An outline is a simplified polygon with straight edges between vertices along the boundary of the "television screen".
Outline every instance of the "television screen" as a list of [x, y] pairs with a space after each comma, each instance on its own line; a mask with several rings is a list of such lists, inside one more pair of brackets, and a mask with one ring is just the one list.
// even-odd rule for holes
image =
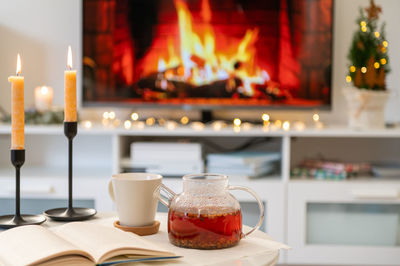
[[296, 107], [313, 108], [331, 105], [332, 27], [333, 0], [137, 0], [83, 0], [83, 104], [126, 104], [146, 106], [162, 105], [167, 106], [201, 106], [206, 108], [223, 107]]

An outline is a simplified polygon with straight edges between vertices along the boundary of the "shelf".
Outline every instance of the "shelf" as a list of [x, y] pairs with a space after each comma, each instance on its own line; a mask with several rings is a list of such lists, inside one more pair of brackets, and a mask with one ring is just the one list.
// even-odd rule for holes
[[[364, 138], [400, 138], [400, 128], [368, 130], [356, 130], [341, 126], [332, 126], [321, 129], [308, 128], [302, 131], [291, 130], [285, 131], [281, 129], [264, 131], [261, 126], [255, 126], [247, 130], [234, 131], [232, 127], [228, 127], [219, 131], [214, 130], [211, 126], [207, 126], [202, 130], [195, 130], [187, 126], [179, 126], [175, 129], [171, 130], [158, 126], [146, 127], [142, 129], [136, 128], [126, 129], [122, 127], [113, 128], [109, 127], [105, 127], [95, 124], [92, 128], [88, 129], [83, 127], [79, 127], [79, 135], [101, 135], [140, 136], [195, 136], [205, 136], [216, 137], [220, 136], [239, 137], [258, 137], [256, 136], [282, 137], [286, 136], [293, 137], [334, 137], [343, 138], [347, 137], [351, 138], [355, 137]], [[25, 131], [26, 135], [63, 135], [63, 125], [27, 125]], [[0, 127], [0, 135], [9, 135], [11, 130], [9, 125], [2, 124]]]

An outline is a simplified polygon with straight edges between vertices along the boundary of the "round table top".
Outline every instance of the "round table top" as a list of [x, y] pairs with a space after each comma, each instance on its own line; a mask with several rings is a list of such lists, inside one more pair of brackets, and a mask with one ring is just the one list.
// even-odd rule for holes
[[[214, 266], [231, 265], [263, 265], [268, 266], [276, 264], [279, 258], [279, 249], [287, 246], [274, 241], [266, 234], [260, 231], [257, 231], [239, 242], [239, 244], [231, 248], [215, 250], [201, 250], [180, 248], [173, 245], [168, 241], [167, 224], [167, 213], [157, 213], [156, 218], [160, 223], [160, 231], [156, 234], [143, 237], [153, 242], [162, 248], [169, 250], [183, 257], [173, 262], [174, 265], [210, 265]], [[118, 219], [115, 213], [103, 213], [99, 212], [94, 218], [85, 221], [89, 223], [97, 223], [112, 227], [114, 222]], [[50, 228], [65, 224], [62, 222], [57, 222], [49, 220], [42, 225]], [[157, 262], [156, 265], [171, 265], [171, 261]], [[131, 265], [151, 265], [150, 261], [142, 263], [136, 263]], [[250, 228], [246, 226], [242, 227], [245, 232]]]

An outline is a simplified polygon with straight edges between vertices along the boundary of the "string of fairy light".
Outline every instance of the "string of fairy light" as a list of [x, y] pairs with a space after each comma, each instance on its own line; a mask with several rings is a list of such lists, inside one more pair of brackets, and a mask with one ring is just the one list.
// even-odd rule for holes
[[[387, 64], [387, 60], [386, 58], [382, 58], [372, 64], [375, 69], [378, 69], [383, 66]], [[367, 34], [368, 28], [367, 22], [363, 20], [363, 21], [360, 22], [360, 31]], [[387, 49], [389, 44], [387, 40], [382, 40], [381, 45], [382, 43], [382, 47], [380, 50], [384, 55], [387, 51]], [[350, 73], [354, 73], [357, 71], [357, 67], [353, 65], [352, 64], [349, 68]], [[368, 67], [363, 65], [360, 69], [361, 73], [363, 74], [367, 73], [368, 69]], [[351, 83], [353, 78], [349, 75], [347, 75], [345, 79], [347, 83]], [[378, 40], [381, 36], [381, 33], [378, 31], [374, 31], [374, 35]]]
[[[169, 130], [174, 130], [178, 128], [185, 128], [189, 127], [197, 132], [208, 128], [215, 131], [228, 130], [232, 130], [236, 132], [247, 131], [256, 127], [260, 128], [264, 131], [274, 131], [278, 130], [289, 131], [289, 130], [302, 131], [306, 129], [307, 127], [315, 129], [323, 129], [324, 125], [320, 120], [320, 116], [316, 111], [312, 116], [312, 123], [307, 126], [306, 122], [297, 120], [292, 122], [288, 120], [283, 121], [279, 119], [271, 120], [271, 115], [267, 113], [262, 113], [259, 122], [248, 122], [236, 117], [231, 122], [224, 120], [217, 120], [208, 124], [198, 121], [191, 121], [189, 117], [185, 115], [177, 120], [170, 120], [162, 118], [157, 118], [152, 116], [141, 119], [139, 113], [133, 112], [129, 115], [129, 119], [127, 119], [122, 122], [117, 116], [115, 111], [107, 111], [102, 114], [101, 123], [96, 123], [105, 128], [109, 128], [113, 129], [118, 128], [124, 128], [125, 130], [138, 129], [142, 129], [154, 127], [163, 127]], [[94, 124], [91, 120], [85, 120], [81, 122], [82, 127], [87, 130], [93, 128]]]

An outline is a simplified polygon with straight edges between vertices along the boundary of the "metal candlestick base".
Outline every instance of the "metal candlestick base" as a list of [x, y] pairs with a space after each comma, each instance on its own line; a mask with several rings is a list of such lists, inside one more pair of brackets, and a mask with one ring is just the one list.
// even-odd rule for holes
[[37, 225], [42, 223], [46, 221], [46, 218], [42, 215], [21, 215], [20, 212], [20, 169], [25, 161], [25, 150], [11, 150], [11, 161], [14, 166], [16, 170], [16, 184], [15, 211], [15, 215], [10, 215], [0, 216], [0, 228], [6, 228], [6, 229], [18, 226], [27, 225]]
[[80, 208], [74, 207], [70, 209], [68, 208], [57, 208], [48, 210], [44, 212], [46, 216], [56, 221], [80, 221], [88, 219], [95, 215], [97, 213], [96, 210], [89, 208]]
[[95, 215], [97, 212], [96, 210], [89, 208], [74, 208], [72, 203], [73, 199], [72, 193], [73, 187], [72, 183], [73, 179], [73, 175], [72, 173], [73, 169], [72, 164], [73, 154], [72, 150], [73, 146], [73, 139], [77, 134], [77, 122], [64, 122], [64, 133], [68, 140], [68, 182], [69, 191], [68, 204], [68, 208], [61, 208], [51, 209], [44, 212], [45, 215], [50, 218], [57, 221], [79, 221], [87, 219]]

